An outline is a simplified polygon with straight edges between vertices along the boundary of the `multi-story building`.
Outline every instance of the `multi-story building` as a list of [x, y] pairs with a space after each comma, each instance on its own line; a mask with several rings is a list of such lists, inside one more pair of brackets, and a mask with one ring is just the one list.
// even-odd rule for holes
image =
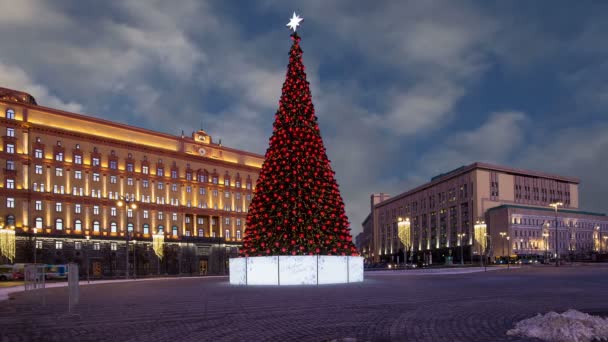
[[[398, 224], [408, 223], [410, 234], [410, 247], [417, 259], [432, 263], [467, 260], [485, 256], [492, 258], [507, 256], [516, 256], [576, 253], [580, 254], [605, 251], [608, 237], [608, 217], [604, 214], [586, 212], [578, 210], [578, 179], [532, 171], [528, 171], [481, 163], [474, 163], [434, 177], [427, 183], [398, 195], [376, 202], [372, 199], [378, 196], [389, 196], [384, 194], [372, 196], [370, 216], [365, 220], [363, 236], [371, 230], [368, 244], [370, 248], [369, 259], [375, 261], [395, 259], [396, 254], [405, 247], [397, 237]], [[557, 202], [561, 202], [556, 211], [550, 205]], [[557, 236], [555, 230], [556, 214], [558, 225]]]
[[[130, 268], [140, 274], [163, 272], [173, 273], [182, 272], [224, 273], [228, 256], [235, 254], [245, 227], [245, 217], [264, 156], [226, 147], [214, 142], [211, 136], [200, 130], [189, 136], [175, 136], [81, 115], [39, 106], [31, 96], [21, 92], [0, 88], [0, 128], [3, 133], [0, 148], [0, 161], [3, 165], [0, 188], [0, 216], [4, 225], [16, 231], [16, 262], [81, 263], [83, 270], [90, 268], [93, 275], [117, 275], [125, 272], [127, 244], [129, 239]], [[165, 252], [162, 260], [158, 260], [151, 248], [152, 234], [165, 233]]]

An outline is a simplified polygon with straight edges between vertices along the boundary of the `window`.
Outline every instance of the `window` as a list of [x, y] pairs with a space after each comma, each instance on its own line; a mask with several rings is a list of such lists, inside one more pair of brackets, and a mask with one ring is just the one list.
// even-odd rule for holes
[[230, 233], [229, 229], [226, 229], [225, 232], [225, 238], [229, 239], [230, 237]]
[[149, 224], [143, 224], [143, 233], [145, 234], [149, 234]]
[[55, 220], [55, 229], [58, 230], [63, 230], [63, 220], [59, 218]]
[[246, 200], [249, 201], [251, 201], [251, 194], [247, 194], [246, 196]]
[[117, 161], [115, 160], [111, 160], [109, 163], [110, 170], [111, 169], [116, 170], [117, 168]]
[[157, 173], [156, 171], [157, 176], [162, 176], [160, 177], [164, 176], [164, 169], [162, 168], [157, 168]]
[[163, 225], [159, 225], [158, 228], [158, 233], [164, 233], [164, 227]]
[[55, 171], [55, 175], [58, 176], [63, 176], [63, 169], [61, 168], [56, 168]]
[[212, 179], [212, 183], [214, 184], [218, 184], [218, 177], [214, 176]]
[[94, 242], [93, 245], [93, 250], [95, 250], [99, 251], [100, 249], [100, 243], [98, 242]]
[[236, 193], [236, 199], [239, 200], [241, 199], [241, 193]]
[[236, 224], [237, 226], [241, 226], [241, 219], [239, 218], [236, 219]]
[[6, 147], [5, 152], [10, 154], [14, 154], [15, 152], [15, 148], [14, 144], [6, 144]]
[[199, 188], [199, 194], [201, 195], [205, 195], [206, 193], [206, 192], [205, 188], [201, 188], [203, 187]]
[[58, 161], [63, 161], [63, 152], [59, 152], [55, 154], [55, 160]]
[[117, 249], [117, 243], [115, 242], [111, 242], [110, 247], [110, 248], [112, 251], [116, 251]]
[[110, 225], [110, 229], [112, 233], [116, 233], [117, 231], [117, 223], [115, 222], [111, 222]]
[[41, 174], [43, 173], [43, 169], [42, 165], [35, 165], [35, 173], [37, 174]]
[[93, 214], [95, 215], [99, 215], [100, 209], [99, 211], [99, 206], [95, 205], [94, 207], [93, 205]]
[[43, 227], [43, 219], [41, 217], [37, 217], [35, 220], [35, 228], [40, 229], [44, 228]]
[[134, 226], [133, 223], [129, 222], [127, 225], [127, 229], [130, 233], [131, 232], [134, 230]]
[[203, 229], [199, 229], [198, 232], [198, 236], [204, 237], [204, 231]]
[[230, 225], [230, 218], [226, 217], [225, 220], [225, 225]]
[[161, 220], [163, 219], [163, 212], [160, 212], [159, 210], [158, 215], [158, 219]]
[[148, 188], [149, 186], [149, 182], [148, 180], [144, 180], [142, 181], [142, 185], [144, 188]]
[[116, 184], [117, 182], [117, 176], [111, 175], [110, 178], [110, 183], [112, 184]]
[[95, 182], [99, 182], [100, 180], [100, 174], [98, 173], [93, 173], [93, 181]]
[[81, 250], [82, 248], [82, 242], [80, 241], [76, 241], [75, 244], [75, 249], [77, 250]]
[[35, 210], [37, 211], [41, 211], [42, 209], [42, 201], [38, 200], [36, 201], [35, 202]]
[[172, 219], [173, 221], [177, 221], [178, 217], [177, 213], [172, 213]]
[[177, 177], [177, 170], [172, 170], [171, 173], [171, 178], [176, 179]]
[[142, 166], [142, 173], [145, 174], [149, 174], [149, 167], [147, 166]]
[[6, 112], [6, 118], [9, 119], [15, 119], [15, 114], [13, 109], [7, 109]]
[[132, 163], [127, 163], [126, 168], [128, 173], [129, 172], [134, 172], [134, 164]]
[[144, 219], [148, 219], [149, 217], [149, 211], [147, 210], [143, 210], [143, 217]]
[[75, 213], [80, 214], [81, 212], [81, 204], [75, 204]]
[[187, 193], [191, 193], [192, 192], [192, 188], [189, 184], [187, 187], [186, 185], [186, 191]]
[[36, 240], [36, 249], [42, 249], [43, 247], [43, 241], [41, 240]]
[[216, 197], [218, 196], [218, 190], [213, 190], [213, 196]]
[[160, 190], [162, 190], [164, 187], [164, 183], [162, 182], [158, 182], [157, 184], [157, 188]]
[[12, 179], [6, 179], [6, 188], [9, 189], [14, 189], [15, 185], [15, 181]]
[[113, 216], [117, 216], [117, 209], [115, 207], [111, 207], [110, 211], [110, 215]]
[[131, 208], [127, 208], [127, 217], [132, 218], [133, 216], [133, 210]]
[[191, 172], [187, 172], [186, 175], [186, 180], [191, 181], [192, 179], [192, 174]]
[[56, 212], [62, 212], [62, 203], [58, 202], [56, 204]]
[[241, 182], [237, 180], [235, 184], [235, 185], [237, 188], [241, 188]]
[[74, 172], [74, 178], [77, 179], [82, 179], [82, 171], [77, 170], [75, 171]]
[[76, 221], [75, 219], [74, 225], [74, 229], [77, 231], [81, 231], [82, 229], [82, 221], [78, 219]]
[[77, 164], [82, 164], [82, 156], [80, 155], [74, 155], [74, 163]]
[[200, 217], [197, 218], [197, 223], [200, 225], [204, 224], [204, 218]]
[[40, 149], [35, 149], [34, 154], [35, 158], [42, 159], [43, 157], [43, 151]]
[[63, 248], [63, 241], [55, 241], [55, 249], [60, 250]]
[[236, 237], [239, 241], [241, 238], [241, 232], [242, 231], [238, 230], [236, 232]]
[[178, 234], [178, 230], [177, 226], [173, 226], [172, 229], [172, 234], [173, 236], [177, 236]]
[[132, 186], [134, 185], [133, 178], [127, 178], [127, 184], [128, 186]]
[[15, 132], [14, 128], [7, 128], [6, 131], [6, 135], [9, 137], [13, 137], [15, 136]]
[[252, 185], [249, 181], [246, 185], [246, 189], [251, 189], [252, 187]]
[[93, 157], [92, 160], [92, 166], [100, 166], [100, 158], [98, 157]]
[[173, 192], [177, 191], [177, 184], [172, 184], [172, 190]]

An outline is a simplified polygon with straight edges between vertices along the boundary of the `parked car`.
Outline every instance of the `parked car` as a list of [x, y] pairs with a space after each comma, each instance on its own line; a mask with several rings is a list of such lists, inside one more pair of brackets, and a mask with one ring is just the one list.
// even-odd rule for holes
[[13, 265], [1, 265], [0, 268], [0, 281], [14, 280], [13, 269]]

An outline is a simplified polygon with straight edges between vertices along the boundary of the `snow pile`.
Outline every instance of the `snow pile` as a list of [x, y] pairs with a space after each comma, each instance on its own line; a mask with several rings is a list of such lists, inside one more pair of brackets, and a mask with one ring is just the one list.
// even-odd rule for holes
[[545, 341], [566, 342], [577, 342], [608, 341], [608, 318], [606, 319], [580, 312], [576, 310], [571, 309], [561, 314], [554, 312], [550, 312], [544, 315], [539, 314], [536, 316], [516, 323], [515, 328], [508, 331], [506, 335], [517, 336], [534, 337]]

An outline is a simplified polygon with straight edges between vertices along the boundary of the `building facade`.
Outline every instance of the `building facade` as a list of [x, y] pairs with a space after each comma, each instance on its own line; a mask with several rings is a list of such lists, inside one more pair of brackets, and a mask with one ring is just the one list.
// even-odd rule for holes
[[[376, 262], [383, 260], [395, 260], [396, 253], [402, 253], [404, 246], [397, 237], [398, 222], [407, 222], [410, 230], [410, 249], [417, 259], [428, 263], [459, 262], [461, 258], [467, 261], [484, 257], [494, 258], [506, 255], [515, 256], [529, 254], [534, 249], [538, 252], [542, 252], [539, 244], [516, 245], [514, 240], [522, 240], [521, 234], [528, 234], [528, 228], [524, 229], [520, 222], [526, 222], [533, 217], [544, 218], [543, 224], [548, 223], [550, 204], [556, 202], [563, 203], [558, 209], [558, 224], [582, 225], [577, 232], [580, 246], [593, 244], [593, 236], [598, 236], [597, 241], [604, 241], [603, 236], [608, 234], [608, 220], [604, 214], [582, 212], [578, 210], [578, 179], [539, 172], [522, 170], [483, 163], [474, 163], [431, 178], [430, 182], [377, 203], [372, 200], [370, 218], [366, 221], [371, 227], [371, 236], [369, 260]], [[572, 243], [565, 227], [558, 231], [558, 252], [566, 254], [559, 246], [567, 246]], [[508, 236], [511, 246], [502, 253], [502, 238], [506, 241]], [[592, 227], [598, 233], [589, 235], [588, 227]], [[548, 232], [550, 241], [552, 232]], [[599, 243], [596, 248], [599, 252]]]
[[[245, 226], [245, 219], [263, 156], [226, 147], [214, 142], [211, 136], [200, 130], [189, 136], [175, 136], [81, 115], [39, 106], [31, 96], [21, 92], [0, 88], [0, 126], [3, 133], [0, 149], [0, 162], [3, 166], [0, 188], [0, 217], [4, 226], [16, 230], [17, 248], [15, 262], [34, 262], [55, 263], [76, 262], [96, 276], [125, 274], [127, 242], [129, 240], [129, 269], [140, 274], [175, 273], [224, 273], [228, 256], [236, 254]], [[165, 235], [165, 253], [162, 259], [157, 258], [151, 249], [152, 235], [160, 232]]]

